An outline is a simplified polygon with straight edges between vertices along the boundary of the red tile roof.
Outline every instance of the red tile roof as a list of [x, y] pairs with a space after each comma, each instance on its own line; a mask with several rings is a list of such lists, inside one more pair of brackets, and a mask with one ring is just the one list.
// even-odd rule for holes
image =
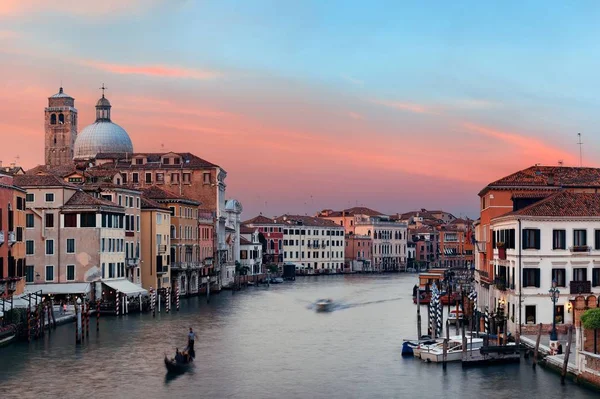
[[585, 188], [600, 188], [600, 168], [576, 167], [552, 166], [533, 166], [504, 177], [489, 184], [478, 194], [481, 196], [491, 189], [509, 189], [529, 187], [530, 188], [574, 187]]
[[284, 224], [280, 222], [282, 221], [277, 221], [274, 219], [269, 218], [262, 215], [259, 215], [255, 217], [244, 222], [242, 223], [248, 225], [252, 224], [257, 225], [279, 225]]
[[[125, 167], [135, 169], [152, 169], [157, 168], [160, 164], [160, 168], [173, 169], [190, 168], [199, 168], [197, 169], [217, 167], [219, 166], [203, 159], [191, 153], [186, 152], [184, 153], [162, 152], [160, 153], [135, 153], [131, 154], [121, 153], [100, 153], [96, 155], [95, 159], [99, 160], [111, 160], [114, 162], [112, 163], [99, 166], [96, 168], [121, 168]], [[163, 156], [171, 153], [179, 155], [182, 159], [182, 163], [166, 165], [160, 163], [161, 159]], [[144, 165], [132, 165], [131, 159], [139, 156], [143, 156], [147, 158], [147, 163]]]
[[563, 190], [535, 203], [517, 211], [500, 216], [497, 219], [510, 216], [529, 216], [552, 217], [600, 217], [600, 194], [588, 193], [576, 193], [564, 190]]
[[151, 199], [144, 196], [141, 196], [141, 209], [154, 209], [169, 210], [169, 208]]
[[386, 215], [385, 214], [367, 207], [354, 207], [350, 208], [340, 211], [324, 210], [318, 215], [321, 217], [334, 217], [353, 216], [357, 215], [378, 216]]
[[121, 207], [110, 201], [94, 197], [87, 193], [83, 191], [76, 191], [73, 195], [64, 205], [64, 207], [94, 206], [115, 207], [113, 208], [125, 209]]
[[252, 245], [252, 243], [250, 241], [243, 237], [240, 237], [240, 245]]
[[39, 175], [18, 175], [14, 176], [13, 182], [16, 186], [25, 187], [66, 187], [77, 188], [79, 187], [66, 182], [61, 178], [51, 174]]
[[182, 201], [190, 204], [194, 204], [199, 206], [201, 203], [183, 196], [178, 195], [170, 191], [161, 188], [157, 186], [152, 186], [143, 190], [143, 195], [153, 200], [160, 202], [177, 202]]
[[275, 220], [280, 221], [285, 225], [298, 226], [326, 227], [330, 227], [343, 228], [343, 227], [330, 220], [322, 218], [316, 217], [297, 215], [290, 215], [286, 214], [279, 217], [275, 218]]
[[240, 234], [253, 234], [256, 230], [256, 228], [254, 228], [247, 226], [242, 225], [241, 227], [240, 225]]
[[557, 192], [554, 188], [549, 190], [536, 190], [528, 191], [514, 192], [512, 195], [511, 199], [542, 199], [547, 197]]

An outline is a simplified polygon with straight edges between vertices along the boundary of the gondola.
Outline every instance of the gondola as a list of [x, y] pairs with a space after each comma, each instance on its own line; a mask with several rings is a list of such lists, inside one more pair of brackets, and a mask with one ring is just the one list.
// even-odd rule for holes
[[169, 373], [183, 373], [189, 370], [193, 366], [193, 362], [195, 354], [193, 348], [189, 353], [189, 361], [178, 361], [174, 358], [169, 359], [165, 353], [164, 359], [165, 367]]

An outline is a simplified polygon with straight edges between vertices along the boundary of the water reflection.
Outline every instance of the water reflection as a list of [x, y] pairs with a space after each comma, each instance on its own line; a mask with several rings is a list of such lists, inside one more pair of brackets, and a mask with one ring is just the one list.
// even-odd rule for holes
[[[463, 370], [460, 364], [449, 364], [445, 373], [439, 365], [401, 357], [402, 339], [416, 336], [416, 313], [411, 296], [415, 275], [311, 277], [269, 287], [252, 287], [234, 294], [226, 292], [213, 296], [208, 306], [203, 298], [182, 299], [180, 312], [160, 313], [154, 318], [148, 314], [131, 314], [122, 318], [106, 317], [101, 320], [100, 333], [96, 335], [94, 323], [90, 336], [81, 347], [76, 348], [74, 326], [61, 326], [42, 340], [29, 344], [23, 343], [0, 349], [0, 379], [2, 398], [57, 397], [64, 398], [199, 398], [365, 398], [426, 397], [469, 398], [522, 396], [552, 398], [568, 397], [575, 399], [596, 397], [594, 393], [569, 383], [562, 388], [558, 376], [541, 369], [533, 373], [530, 364]], [[179, 375], [167, 375], [163, 356], [184, 347], [189, 326], [197, 332], [195, 368], [189, 372]], [[306, 307], [323, 297], [334, 298], [339, 306], [325, 317]]]

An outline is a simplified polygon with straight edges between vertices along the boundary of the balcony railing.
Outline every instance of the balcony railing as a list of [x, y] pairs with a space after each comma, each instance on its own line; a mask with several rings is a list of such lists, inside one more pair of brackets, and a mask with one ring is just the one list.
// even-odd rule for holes
[[158, 252], [159, 254], [163, 254], [166, 253], [167, 249], [167, 246], [165, 245], [158, 245]]
[[127, 258], [126, 261], [128, 267], [134, 267], [139, 265], [139, 258]]
[[168, 266], [157, 266], [157, 274], [164, 274], [168, 272]]
[[574, 295], [575, 294], [587, 294], [592, 292], [591, 289], [591, 281], [587, 280], [588, 281], [571, 281], [570, 284], [570, 294]]
[[494, 280], [494, 284], [498, 290], [502, 291], [506, 291], [507, 287], [507, 284], [505, 279], [503, 278], [495, 278]]
[[570, 251], [574, 253], [582, 253], [589, 252], [591, 249], [591, 247], [587, 246], [583, 245], [585, 246], [574, 246], [570, 247]]
[[9, 245], [13, 245], [17, 242], [16, 233], [13, 231], [9, 231], [8, 234], [8, 241]]

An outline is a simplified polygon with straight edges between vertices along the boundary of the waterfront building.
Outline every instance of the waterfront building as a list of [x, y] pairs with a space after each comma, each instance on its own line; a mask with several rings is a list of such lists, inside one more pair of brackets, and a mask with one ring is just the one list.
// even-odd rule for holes
[[435, 227], [424, 225], [417, 227], [414, 224], [411, 228], [409, 225], [408, 232], [409, 236], [415, 244], [415, 261], [421, 267], [429, 268], [438, 266], [440, 253], [439, 248], [439, 230]]
[[141, 233], [142, 248], [141, 253], [141, 267], [142, 285], [146, 290], [155, 289], [171, 289], [171, 257], [169, 249], [170, 245], [171, 223], [171, 210], [165, 205], [161, 204], [142, 195], [141, 200], [141, 224], [142, 228]]
[[238, 201], [234, 199], [226, 200], [225, 208], [226, 218], [226, 236], [224, 240], [225, 244], [224, 249], [226, 250], [222, 252], [220, 279], [221, 277], [222, 286], [229, 286], [233, 284], [236, 272], [235, 268], [236, 262], [240, 262], [240, 238], [241, 216], [243, 209], [242, 204]]
[[395, 215], [394, 218], [399, 221], [404, 222], [410, 227], [414, 227], [418, 228], [424, 226], [447, 224], [456, 219], [456, 217], [450, 213], [440, 210], [436, 210], [430, 211], [424, 208], [420, 210], [407, 212]]
[[492, 219], [520, 209], [539, 201], [560, 190], [565, 190], [575, 192], [587, 192], [596, 193], [600, 186], [600, 169], [592, 168], [536, 165], [516, 172], [490, 183], [479, 192], [480, 202], [480, 214], [479, 221], [476, 225], [475, 267], [476, 271], [475, 277], [478, 294], [478, 304], [482, 311], [484, 306], [493, 307], [491, 295], [495, 278], [493, 263], [493, 249], [491, 225]]
[[263, 264], [267, 265], [273, 263], [280, 266], [284, 263], [283, 254], [283, 241], [284, 237], [283, 232], [284, 228], [284, 224], [280, 221], [266, 217], [261, 214], [251, 219], [244, 221], [243, 225], [254, 228], [255, 226], [259, 231], [259, 236], [262, 235], [264, 240], [263, 251]]
[[206, 287], [210, 278], [212, 284], [216, 283], [218, 280], [214, 272], [216, 236], [215, 229], [215, 213], [208, 210], [199, 209], [198, 226], [199, 232], [198, 230], [201, 269], [200, 270], [200, 277], [203, 279], [200, 282], [201, 287]]
[[[573, 323], [573, 317], [568, 305], [570, 300], [579, 295], [600, 294], [600, 198], [597, 194], [565, 191], [559, 191], [538, 202], [513, 212], [491, 219], [492, 249], [492, 264], [495, 276], [491, 290], [491, 309], [502, 307], [508, 318], [510, 331], [519, 331], [524, 334], [537, 332], [536, 324], [542, 323], [550, 328], [554, 311], [559, 328]], [[554, 280], [561, 293], [554, 309], [548, 294]]]
[[101, 284], [129, 295], [137, 295], [145, 291], [126, 279], [124, 207], [113, 202], [91, 194], [53, 175], [23, 175], [15, 177], [15, 183], [26, 189], [26, 227], [25, 231], [26, 265], [27, 291], [32, 292], [40, 291], [44, 294], [62, 294], [89, 295], [97, 298], [109, 296]]
[[407, 267], [410, 268], [414, 268], [415, 266], [416, 252], [416, 244], [412, 241], [409, 239], [407, 242]]
[[439, 235], [439, 266], [446, 268], [469, 268], [474, 266], [474, 250], [472, 225], [472, 221], [468, 219], [455, 219], [451, 222], [438, 227]]
[[308, 272], [323, 273], [338, 272], [342, 271], [344, 266], [345, 243], [344, 227], [326, 218], [286, 214], [274, 219], [284, 225], [283, 230], [284, 263], [294, 263], [297, 270], [303, 270]]
[[318, 217], [333, 221], [334, 223], [344, 227], [346, 235], [347, 234], [355, 233], [355, 226], [358, 220], [360, 220], [366, 217], [377, 216], [387, 216], [380, 212], [366, 207], [352, 207], [354, 208], [345, 209], [341, 211], [334, 211], [330, 209], [325, 209], [318, 213]]
[[372, 239], [372, 268], [376, 271], [397, 271], [406, 268], [407, 252], [407, 227], [406, 223], [393, 221], [389, 216], [375, 216], [361, 215], [354, 220], [354, 234], [370, 236]]
[[201, 267], [200, 258], [200, 251], [198, 237], [198, 213], [200, 202], [188, 198], [182, 195], [178, 195], [157, 186], [151, 186], [143, 190], [144, 196], [168, 208], [171, 214], [170, 218], [169, 239], [165, 242], [158, 244], [169, 248], [171, 286], [174, 291], [178, 286], [180, 295], [190, 295], [197, 294], [199, 290], [199, 272]]
[[350, 233], [345, 235], [345, 246], [344, 271], [349, 272], [369, 272], [373, 271], [371, 261], [373, 253], [372, 242], [371, 236], [354, 234]]
[[[94, 123], [86, 127], [78, 134], [77, 129], [78, 117], [73, 97], [66, 94], [61, 87], [58, 93], [49, 98], [49, 105], [46, 109], [45, 164], [27, 172], [31, 174], [54, 174], [68, 182], [77, 184], [101, 182], [106, 176], [115, 177], [114, 182], [118, 185], [127, 185], [136, 189], [142, 189], [157, 185], [177, 195], [202, 203], [205, 210], [213, 213], [214, 228], [217, 242], [214, 246], [216, 253], [223, 252], [227, 258], [228, 246], [225, 242], [226, 237], [225, 228], [227, 213], [225, 209], [226, 171], [218, 166], [202, 159], [193, 154], [184, 152], [136, 153], [128, 133], [123, 128], [112, 121], [112, 106], [102, 90], [102, 96], [96, 103], [96, 117]], [[212, 256], [218, 261], [212, 266], [220, 270], [219, 260], [220, 256]]]
[[0, 174], [0, 297], [20, 294], [24, 291], [26, 263], [24, 237], [25, 229], [25, 214], [26, 192], [22, 188], [15, 186], [13, 177], [4, 174]]
[[240, 226], [240, 263], [241, 267], [247, 267], [247, 275], [252, 276], [256, 276], [264, 273], [262, 262], [263, 257], [262, 254], [262, 245], [259, 239], [259, 230], [257, 227], [253, 228], [246, 226]]
[[142, 286], [140, 265], [141, 243], [141, 191], [125, 186], [117, 184], [120, 178], [118, 174], [115, 176], [108, 176], [113, 181], [107, 182], [86, 184], [82, 186], [82, 189], [96, 197], [112, 202], [117, 205], [123, 207], [125, 211], [124, 219], [125, 237], [125, 277], [131, 282], [137, 285]]

